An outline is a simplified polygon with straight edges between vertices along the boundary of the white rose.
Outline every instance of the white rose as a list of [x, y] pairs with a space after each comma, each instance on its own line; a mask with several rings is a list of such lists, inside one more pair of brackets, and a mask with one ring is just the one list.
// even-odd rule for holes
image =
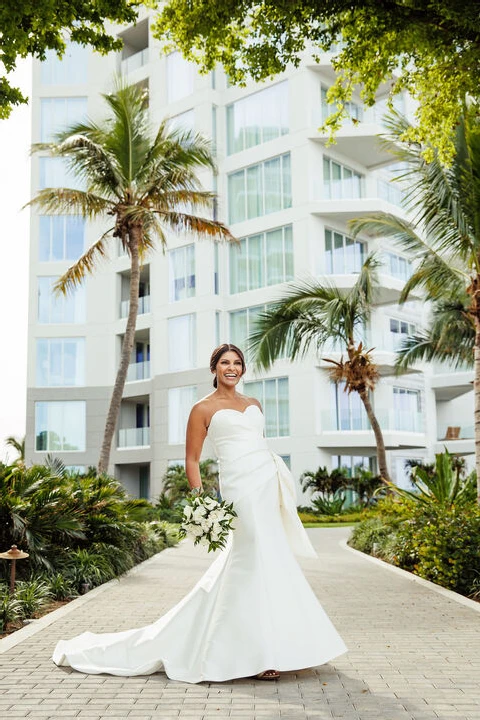
[[202, 537], [199, 542], [199, 544], [205, 547], [207, 547], [209, 546], [210, 542], [206, 537]]
[[201, 536], [205, 533], [200, 525], [192, 525], [191, 528], [191, 535], [194, 537], [199, 537]]
[[208, 519], [206, 519], [201, 521], [201, 526], [204, 532], [208, 532], [210, 529], [211, 528], [211, 524]]
[[206, 511], [204, 507], [203, 506], [199, 506], [193, 511], [192, 516], [195, 521], [198, 522], [206, 515]]
[[208, 509], [212, 509], [219, 504], [218, 503], [218, 502], [212, 498], [210, 497], [206, 497], [204, 500], [204, 504]]
[[187, 520], [190, 519], [193, 513], [193, 509], [192, 506], [188, 505], [187, 504], [184, 508], [183, 514], [184, 516]]
[[222, 528], [220, 524], [217, 521], [213, 526], [213, 532], [217, 534], [217, 535], [221, 533], [222, 532]]

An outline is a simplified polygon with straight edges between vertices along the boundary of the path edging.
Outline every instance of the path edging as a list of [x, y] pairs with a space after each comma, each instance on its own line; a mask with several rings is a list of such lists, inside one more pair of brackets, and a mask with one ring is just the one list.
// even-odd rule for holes
[[0, 655], [14, 647], [78, 608], [91, 600], [101, 594], [123, 578], [134, 574], [146, 565], [154, 561], [157, 555], [169, 552], [175, 548], [175, 546], [171, 546], [157, 553], [146, 560], [136, 565], [127, 572], [120, 576], [98, 586], [87, 593], [72, 600], [65, 605], [33, 621], [24, 627], [12, 633], [6, 637], [0, 640]]
[[411, 581], [424, 586], [446, 597], [451, 600], [463, 605], [479, 613], [480, 613], [480, 604], [452, 590], [443, 587], [433, 582], [420, 577], [402, 568], [393, 565], [381, 559], [358, 550], [348, 545], [347, 538], [338, 542], [340, 546], [390, 571], [400, 575]]

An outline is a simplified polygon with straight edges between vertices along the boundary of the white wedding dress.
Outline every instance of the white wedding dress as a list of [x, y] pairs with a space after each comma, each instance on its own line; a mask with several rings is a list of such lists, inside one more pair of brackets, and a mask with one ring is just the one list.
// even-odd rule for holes
[[154, 623], [142, 628], [114, 633], [96, 634], [88, 632], [57, 644], [52, 658], [57, 665], [66, 665], [85, 673], [105, 673], [121, 676], [143, 675], [163, 671], [172, 679], [193, 683], [204, 681], [222, 681], [254, 675], [268, 669], [287, 671], [320, 665], [345, 652], [347, 648], [308, 584], [293, 554], [317, 557], [296, 512], [293, 479], [281, 458], [270, 451], [263, 434], [264, 417], [257, 405], [249, 405], [243, 413], [232, 409], [219, 409], [211, 419], [208, 435], [217, 453], [222, 498], [233, 503], [238, 516], [229, 542], [194, 588], [174, 607]]

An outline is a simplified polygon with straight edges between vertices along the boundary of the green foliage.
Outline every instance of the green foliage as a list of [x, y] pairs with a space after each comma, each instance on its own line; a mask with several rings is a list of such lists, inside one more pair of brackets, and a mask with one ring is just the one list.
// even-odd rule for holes
[[61, 573], [58, 572], [51, 575], [46, 575], [44, 578], [52, 595], [52, 599], [60, 601], [70, 599], [76, 597], [78, 593], [72, 582]]
[[[186, 503], [190, 488], [185, 469], [183, 465], [176, 465], [169, 467], [164, 475], [162, 491], [158, 499], [156, 506], [156, 515], [159, 519], [174, 523], [182, 523], [183, 509]], [[217, 497], [219, 490], [218, 472], [215, 461], [210, 459], [199, 462], [199, 468], [202, 481], [202, 485], [205, 493], [213, 497]]]
[[70, 552], [66, 561], [64, 571], [66, 576], [78, 591], [82, 591], [82, 585], [86, 584], [92, 588], [105, 582], [111, 579], [115, 576], [115, 571], [110, 561], [106, 556], [88, 549], [77, 549]]
[[0, 584], [0, 632], [2, 632], [7, 624], [16, 620], [20, 617], [21, 611], [21, 605], [18, 599], [10, 595], [9, 590], [9, 586], [6, 584]]
[[[136, 22], [138, 2], [130, 0], [98, 0], [94, 3], [87, 0], [71, 0], [67, 3], [60, 0], [35, 0], [35, 2], [13, 2], [13, 0], [4, 0], [0, 5], [0, 25], [2, 29], [1, 54], [0, 59], [7, 74], [14, 69], [19, 58], [30, 56], [44, 60], [48, 49], [52, 49], [61, 57], [67, 45], [65, 39], [68, 35], [71, 41], [90, 46], [102, 53], [121, 48], [123, 42], [113, 35], [109, 34], [105, 27], [105, 20], [115, 23]], [[11, 86], [7, 78], [3, 76], [0, 81], [0, 118], [7, 118], [13, 106], [26, 101], [18, 89]]]
[[478, 579], [480, 575], [480, 509], [474, 502], [448, 506], [442, 503], [434, 502], [428, 504], [415, 502], [397, 503], [397, 512], [392, 512], [394, 505], [389, 501], [391, 505], [379, 508], [379, 515], [362, 522], [353, 529], [349, 543], [357, 549], [374, 555], [416, 574], [421, 577], [469, 596], [478, 590]]
[[437, 503], [450, 507], [455, 504], [470, 503], [475, 500], [476, 492], [476, 475], [474, 471], [465, 478], [464, 464], [446, 450], [436, 455], [435, 466], [431, 468], [419, 465], [413, 467], [411, 473], [411, 481], [415, 489], [411, 491], [398, 487], [392, 483], [389, 487], [400, 497], [409, 499], [414, 502], [429, 505]]
[[30, 618], [34, 617], [36, 613], [40, 611], [51, 602], [53, 596], [50, 588], [48, 582], [41, 578], [37, 578], [29, 580], [21, 580], [16, 583], [14, 596], [19, 604], [19, 616], [22, 618]]
[[344, 494], [342, 494], [340, 490], [328, 496], [318, 495], [311, 500], [312, 506], [318, 513], [325, 515], [335, 515], [340, 514], [344, 505], [346, 499]]
[[329, 92], [329, 100], [337, 103], [337, 112], [328, 118], [327, 127], [335, 132], [348, 112], [347, 105], [356, 86], [361, 83], [361, 96], [366, 105], [372, 105], [379, 87], [387, 83], [392, 95], [406, 89], [418, 102], [417, 114], [418, 126], [406, 133], [405, 138], [422, 144], [425, 140], [438, 149], [442, 161], [452, 157], [451, 136], [466, 95], [477, 102], [479, 97], [480, 47], [478, 40], [478, 8], [476, 3], [465, 3], [458, 0], [433, 0], [427, 3], [419, 3], [336, 0], [321, 4], [316, 0], [291, 0], [281, 3], [270, 0], [223, 0], [221, 4], [197, 0], [166, 0], [153, 28], [154, 35], [165, 42], [168, 49], [177, 46], [186, 57], [199, 63], [204, 71], [221, 64], [235, 84], [244, 84], [248, 76], [259, 81], [283, 72], [289, 65], [298, 66], [305, 51], [311, 48], [318, 56], [323, 51], [334, 50], [333, 66], [337, 71], [337, 80]]

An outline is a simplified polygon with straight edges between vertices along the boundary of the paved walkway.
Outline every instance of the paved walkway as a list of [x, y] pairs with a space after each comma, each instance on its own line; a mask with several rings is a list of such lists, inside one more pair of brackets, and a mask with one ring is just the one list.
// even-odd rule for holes
[[89, 629], [106, 632], [150, 623], [182, 597], [211, 562], [211, 557], [187, 544], [163, 552], [126, 577], [84, 597], [69, 606], [51, 624], [0, 654], [0, 718], [38, 718], [54, 720], [71, 716], [85, 720], [113, 719], [206, 720], [233, 718], [251, 720], [282, 718], [289, 720], [435, 720], [480, 720], [480, 613], [402, 575], [392, 572], [341, 545], [349, 533], [348, 528], [309, 530], [320, 559], [304, 562], [304, 569], [319, 598], [349, 647], [349, 652], [333, 662], [311, 670], [283, 674], [277, 683], [250, 679], [194, 685], [171, 681], [162, 673], [136, 678], [82, 675], [67, 668], [55, 668], [49, 657], [57, 640]]

